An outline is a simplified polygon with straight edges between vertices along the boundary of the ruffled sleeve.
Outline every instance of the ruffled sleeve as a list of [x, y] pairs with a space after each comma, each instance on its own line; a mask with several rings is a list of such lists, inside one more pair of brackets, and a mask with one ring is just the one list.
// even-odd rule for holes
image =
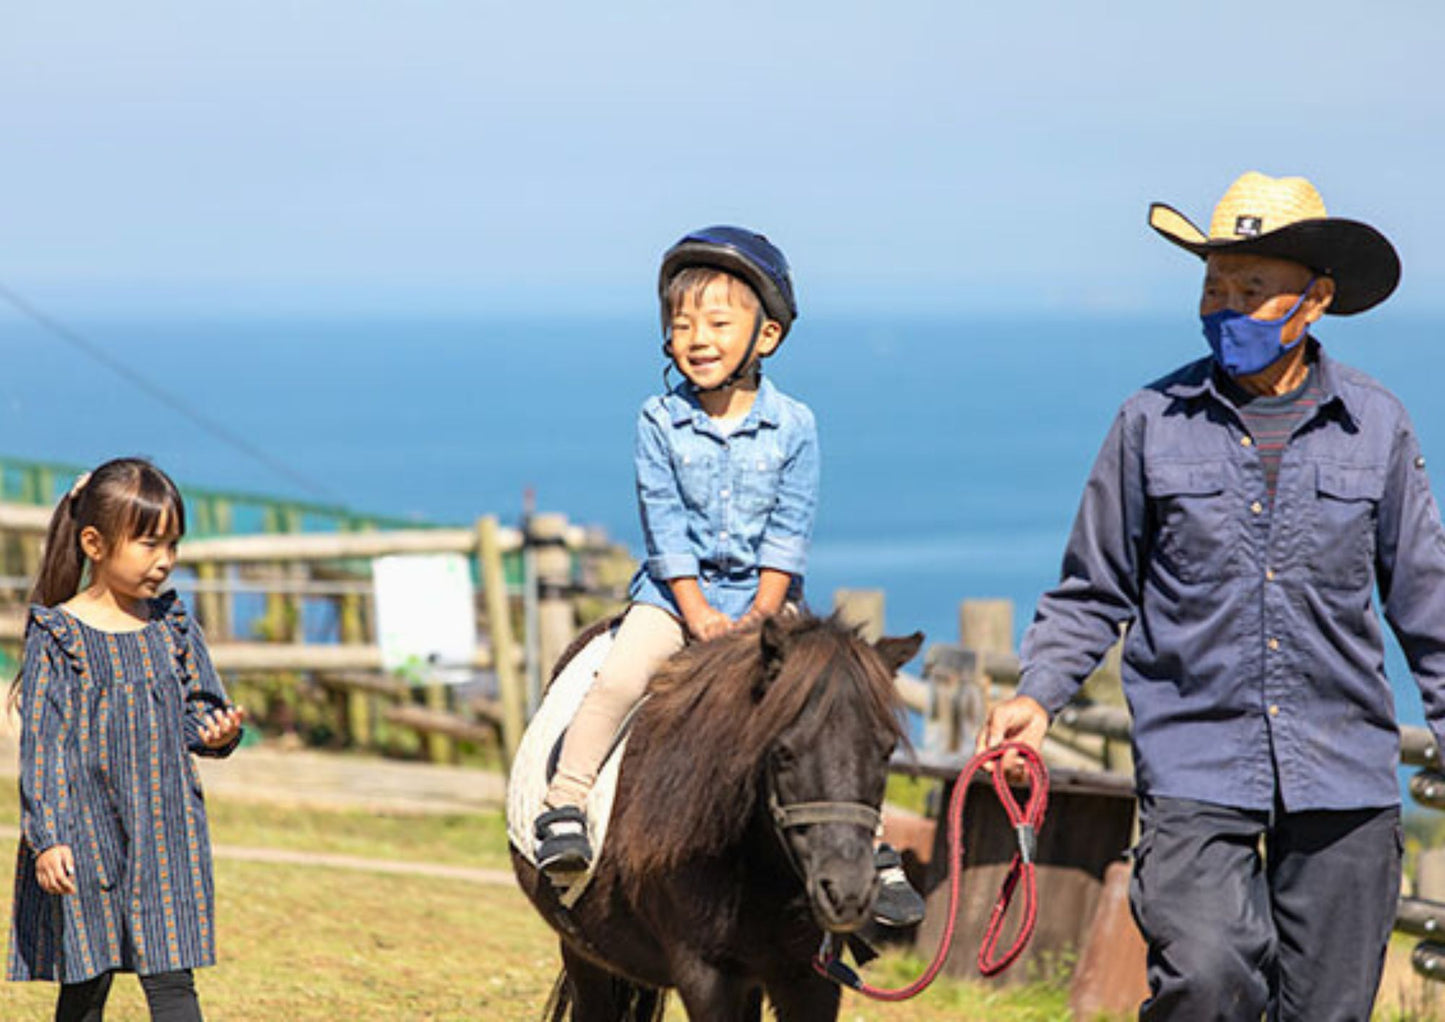
[[207, 747], [199, 736], [208, 713], [231, 706], [223, 684], [210, 659], [201, 627], [189, 614], [182, 600], [173, 590], [157, 599], [154, 605], [156, 614], [161, 620], [175, 659], [177, 671], [185, 686], [185, 730], [188, 749], [199, 756], [224, 757], [231, 754], [239, 743], [241, 732], [228, 745], [218, 748]]
[[84, 660], [83, 644], [72, 620], [60, 609], [32, 606], [25, 633], [25, 648], [20, 680], [20, 770], [21, 828], [25, 841], [37, 855], [55, 845], [70, 843], [73, 830], [65, 748], [71, 733], [77, 668]]

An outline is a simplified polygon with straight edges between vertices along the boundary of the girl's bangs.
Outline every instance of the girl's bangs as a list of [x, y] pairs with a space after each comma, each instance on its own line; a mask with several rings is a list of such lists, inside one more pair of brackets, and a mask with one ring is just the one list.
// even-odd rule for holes
[[123, 533], [130, 539], [138, 539], [160, 534], [164, 526], [166, 534], [173, 533], [177, 536], [184, 536], [186, 529], [184, 502], [170, 481], [154, 472], [141, 472], [138, 479], [136, 490], [127, 502]]

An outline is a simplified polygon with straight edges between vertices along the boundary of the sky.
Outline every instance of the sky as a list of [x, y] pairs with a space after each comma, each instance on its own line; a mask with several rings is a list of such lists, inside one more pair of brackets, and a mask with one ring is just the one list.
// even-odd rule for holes
[[1397, 243], [1406, 269], [1395, 309], [1431, 315], [1445, 307], [1445, 205], [1440, 196], [1445, 116], [1445, 9], [1433, 2], [1173, 3], [753, 2], [488, 3], [479, 0], [74, 3], [0, 5], [0, 281], [60, 316], [584, 314], [636, 308], [651, 292], [659, 252], [687, 229], [715, 222], [740, 222], [768, 233], [791, 257], [805, 309], [828, 314], [1158, 312], [1194, 303], [1198, 266], [1143, 226], [1149, 201], [1168, 201], [1203, 224], [1226, 185], [1244, 169], [1311, 177], [1333, 213], [1373, 222]]

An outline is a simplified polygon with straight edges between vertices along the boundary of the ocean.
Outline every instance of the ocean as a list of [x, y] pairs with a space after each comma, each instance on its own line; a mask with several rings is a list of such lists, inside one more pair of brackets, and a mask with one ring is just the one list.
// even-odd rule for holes
[[[319, 500], [423, 521], [463, 523], [489, 511], [514, 521], [530, 488], [539, 507], [602, 526], [636, 551], [640, 544], [631, 479], [631, 448], [637, 405], [661, 387], [660, 343], [650, 309], [634, 318], [382, 319], [249, 317], [223, 321], [80, 320], [69, 325], [115, 358], [289, 467], [308, 487], [262, 466], [73, 347], [0, 309], [0, 455], [91, 464], [117, 454], [146, 453], [185, 483]], [[779, 387], [810, 404], [818, 418], [823, 459], [822, 496], [807, 584], [811, 604], [825, 608], [838, 587], [885, 589], [889, 632], [924, 631], [930, 641], [956, 640], [958, 601], [973, 596], [1014, 600], [1019, 635], [1039, 593], [1054, 582], [1082, 483], [1118, 405], [1134, 388], [1205, 352], [1197, 320], [1185, 309], [1179, 317], [1064, 316], [802, 319], [767, 369]], [[1439, 489], [1445, 474], [1445, 405], [1436, 394], [1445, 368], [1437, 321], [1401, 319], [1381, 310], [1356, 320], [1326, 321], [1317, 332], [1332, 354], [1384, 381], [1410, 408]], [[1397, 649], [1386, 658], [1402, 721], [1421, 722], [1421, 701]]]

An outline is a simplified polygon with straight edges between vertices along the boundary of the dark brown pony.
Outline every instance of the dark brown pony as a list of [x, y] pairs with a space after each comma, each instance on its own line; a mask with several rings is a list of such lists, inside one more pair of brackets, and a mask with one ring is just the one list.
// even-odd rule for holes
[[919, 647], [921, 635], [869, 644], [835, 620], [802, 616], [768, 619], [761, 628], [687, 648], [658, 672], [634, 724], [621, 768], [613, 819], [592, 886], [571, 910], [562, 906], [552, 885], [514, 851], [513, 860], [520, 883], [541, 914], [560, 934], [565, 968], [552, 1004], [552, 1018], [561, 1019], [569, 1003], [578, 1022], [661, 1017], [663, 990], [676, 987], [692, 1020], [746, 1020], [760, 1017], [764, 992], [783, 1021], [836, 1019], [839, 989], [813, 972], [809, 962], [825, 930], [848, 934], [866, 923], [876, 891], [870, 814], [882, 804], [889, 755], [903, 736], [892, 675]]

